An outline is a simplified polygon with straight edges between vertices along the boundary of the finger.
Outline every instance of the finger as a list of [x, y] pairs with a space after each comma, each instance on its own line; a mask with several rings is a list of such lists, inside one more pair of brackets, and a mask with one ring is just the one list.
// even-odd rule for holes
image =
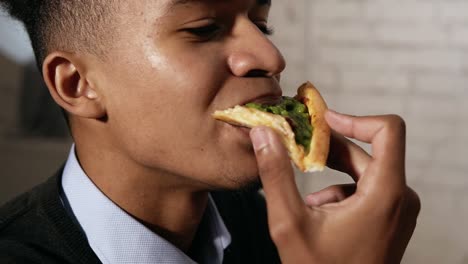
[[305, 201], [306, 205], [311, 206], [320, 206], [331, 203], [336, 203], [344, 200], [350, 196], [355, 192], [356, 188], [356, 184], [343, 184], [341, 185], [336, 185], [330, 186], [320, 191], [310, 194], [306, 196]]
[[265, 194], [268, 209], [268, 213], [281, 218], [296, 215], [295, 211], [299, 210], [304, 207], [304, 203], [301, 197], [296, 185], [293, 171], [288, 154], [279, 137], [273, 130], [265, 127], [256, 127], [251, 130], [250, 135], [254, 148], [258, 166], [259, 174]]
[[332, 131], [330, 143], [330, 153], [328, 157], [327, 165], [331, 168], [339, 171], [344, 172], [351, 176], [355, 182], [357, 182], [368, 166], [372, 159], [370, 155], [358, 145], [335, 132]]
[[392, 115], [382, 116], [376, 116], [358, 117], [341, 114], [328, 110], [325, 116], [330, 127], [342, 135], [372, 144], [372, 150], [373, 164], [367, 169], [372, 170], [372, 177], [368, 177], [362, 185], [374, 186], [380, 190], [384, 189], [387, 191], [400, 191], [406, 186], [404, 173], [405, 147], [405, 127], [404, 122], [400, 117]]

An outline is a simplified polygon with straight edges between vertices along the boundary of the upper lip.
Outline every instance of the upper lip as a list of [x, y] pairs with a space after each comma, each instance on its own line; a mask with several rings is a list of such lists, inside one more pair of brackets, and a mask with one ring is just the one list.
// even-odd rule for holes
[[281, 99], [281, 94], [276, 94], [268, 93], [270, 94], [266, 94], [255, 97], [244, 102], [240, 105], [244, 105], [248, 103], [269, 104], [271, 104], [271, 105], [279, 103], [279, 102]]

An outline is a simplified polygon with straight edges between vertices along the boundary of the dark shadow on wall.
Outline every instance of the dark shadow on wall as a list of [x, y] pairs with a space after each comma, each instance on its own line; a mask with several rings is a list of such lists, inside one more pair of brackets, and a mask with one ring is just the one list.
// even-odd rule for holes
[[42, 79], [41, 75], [33, 62], [25, 66], [8, 58], [0, 52], [0, 205], [19, 194], [26, 191], [54, 174], [65, 161], [70, 149], [71, 140], [66, 123], [60, 109], [52, 99]]
[[19, 118], [18, 123], [21, 136], [30, 137], [47, 137], [64, 138], [69, 137], [68, 128], [60, 107], [52, 99], [39, 71], [34, 63], [31, 63], [24, 67], [24, 75], [19, 100]]

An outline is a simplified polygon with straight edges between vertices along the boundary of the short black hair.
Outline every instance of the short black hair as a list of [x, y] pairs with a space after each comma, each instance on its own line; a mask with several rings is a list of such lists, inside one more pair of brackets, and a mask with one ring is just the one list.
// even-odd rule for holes
[[103, 41], [106, 40], [111, 31], [105, 28], [110, 21], [109, 11], [110, 13], [113, 1], [107, 0], [0, 0], [0, 4], [8, 11], [10, 15], [23, 23], [29, 35], [39, 69], [41, 72], [43, 61], [49, 53], [56, 50], [69, 52], [84, 51], [94, 54], [98, 53], [102, 54], [104, 50], [102, 47]]

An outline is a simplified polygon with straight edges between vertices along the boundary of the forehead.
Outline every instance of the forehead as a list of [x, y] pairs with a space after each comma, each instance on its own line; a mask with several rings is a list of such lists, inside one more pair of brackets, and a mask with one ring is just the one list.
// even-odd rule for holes
[[130, 22], [158, 25], [159, 28], [167, 23], [182, 23], [197, 16], [201, 13], [213, 15], [216, 11], [216, 16], [230, 13], [231, 12], [243, 12], [249, 10], [257, 12], [268, 13], [272, 2], [271, 0], [143, 0], [139, 1], [118, 1], [120, 8], [115, 8], [119, 11], [113, 23], [124, 28], [131, 27], [135, 24]]

